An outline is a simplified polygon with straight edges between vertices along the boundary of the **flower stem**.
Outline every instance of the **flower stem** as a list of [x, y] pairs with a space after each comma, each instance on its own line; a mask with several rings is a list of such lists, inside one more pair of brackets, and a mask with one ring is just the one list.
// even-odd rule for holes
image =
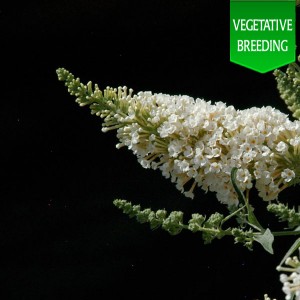
[[275, 236], [295, 236], [300, 235], [300, 231], [276, 231], [271, 233]]

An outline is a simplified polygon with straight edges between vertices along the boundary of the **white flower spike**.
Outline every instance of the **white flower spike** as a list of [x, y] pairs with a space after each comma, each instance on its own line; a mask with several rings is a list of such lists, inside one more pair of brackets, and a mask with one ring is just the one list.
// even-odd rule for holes
[[[119, 141], [117, 145], [118, 149], [125, 146], [136, 155], [140, 164], [145, 168], [160, 169], [164, 177], [169, 178], [175, 183], [177, 188], [187, 196], [192, 198], [196, 187], [215, 192], [219, 201], [229, 206], [238, 205], [238, 199], [230, 180], [231, 171], [234, 167], [238, 169], [236, 180], [241, 191], [245, 192], [255, 186], [261, 198], [267, 201], [277, 199], [279, 193], [288, 186], [299, 181], [300, 169], [299, 141], [300, 137], [300, 121], [290, 121], [287, 115], [271, 107], [254, 108], [239, 110], [222, 102], [213, 103], [200, 99], [194, 99], [188, 96], [173, 96], [160, 93], [140, 92], [133, 96], [131, 88], [128, 94], [126, 87], [116, 89], [108, 88], [102, 93], [96, 85], [93, 92], [90, 83], [86, 86], [77, 81], [78, 89], [72, 90], [76, 83], [74, 79], [75, 83], [69, 82], [69, 91], [78, 97], [76, 101], [81, 105], [91, 105], [92, 113], [99, 115], [104, 118], [103, 131], [116, 130]], [[61, 78], [69, 76], [64, 69], [59, 69], [58, 73]], [[90, 88], [91, 93], [88, 97], [85, 91]]]

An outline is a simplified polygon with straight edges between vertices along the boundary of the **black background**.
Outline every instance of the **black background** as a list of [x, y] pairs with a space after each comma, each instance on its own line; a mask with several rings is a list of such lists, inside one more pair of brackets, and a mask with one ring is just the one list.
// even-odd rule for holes
[[[240, 109], [256, 106], [270, 105], [288, 113], [278, 94], [272, 72], [261, 74], [229, 62], [229, 1], [121, 1], [79, 0], [45, 1], [1, 4], [0, 9], [1, 58], [2, 72], [0, 115], [3, 154], [1, 159], [2, 171], [0, 211], [0, 245], [2, 252], [0, 260], [0, 289], [4, 299], [110, 299], [115, 296], [119, 299], [127, 297], [143, 299], [262, 299], [265, 292], [278, 299], [284, 298], [275, 268], [293, 241], [293, 237], [277, 239], [274, 245], [275, 255], [268, 254], [258, 244], [251, 252], [227, 238], [205, 246], [199, 235], [186, 232], [174, 237], [160, 230], [151, 231], [147, 225], [141, 225], [129, 219], [112, 205], [113, 198], [123, 198], [155, 209], [182, 210], [187, 216], [196, 211], [207, 213], [224, 210], [213, 194], [199, 192], [194, 200], [187, 199], [178, 192], [172, 183], [162, 177], [158, 171], [144, 170], [127, 149], [117, 150], [115, 132], [101, 133], [101, 119], [90, 115], [88, 108], [80, 108], [57, 79], [55, 71], [58, 67], [65, 67], [84, 82], [91, 80], [101, 87], [127, 85], [137, 91], [147, 90], [172, 94], [185, 94], [214, 101], [223, 101]], [[282, 199], [293, 198], [300, 188], [292, 188], [281, 195]], [[264, 225], [272, 225], [273, 220], [262, 214]], [[265, 205], [253, 192], [253, 197], [259, 207]]]

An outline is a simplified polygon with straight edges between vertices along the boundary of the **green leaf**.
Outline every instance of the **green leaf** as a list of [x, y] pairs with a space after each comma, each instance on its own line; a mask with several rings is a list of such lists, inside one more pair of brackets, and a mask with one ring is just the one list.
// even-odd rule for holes
[[259, 222], [253, 212], [253, 210], [252, 206], [248, 204], [247, 206], [248, 212], [248, 222], [249, 220], [248, 224], [253, 227], [259, 231], [262, 231], [263, 229], [262, 225]]
[[272, 233], [268, 227], [264, 232], [263, 234], [254, 235], [254, 240], [262, 245], [265, 250], [271, 254], [275, 253], [273, 251], [272, 245], [274, 240], [274, 237]]

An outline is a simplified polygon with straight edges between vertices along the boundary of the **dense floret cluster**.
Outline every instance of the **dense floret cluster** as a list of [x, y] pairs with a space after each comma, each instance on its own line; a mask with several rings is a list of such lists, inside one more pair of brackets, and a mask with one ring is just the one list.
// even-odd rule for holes
[[[104, 125], [104, 131], [110, 130], [109, 123], [112, 118], [120, 125], [117, 135], [120, 141], [117, 147], [126, 146], [136, 154], [141, 165], [145, 168], [161, 169], [163, 175], [176, 183], [176, 187], [188, 196], [193, 197], [194, 186], [198, 186], [206, 191], [210, 190], [217, 193], [217, 197], [220, 201], [229, 205], [237, 204], [238, 200], [230, 181], [231, 168], [238, 167], [237, 178], [241, 191], [251, 189], [254, 180], [260, 196], [265, 200], [273, 200], [299, 173], [294, 164], [299, 152], [300, 138], [300, 122], [291, 122], [286, 115], [271, 107], [255, 108], [240, 111], [221, 102], [215, 104], [186, 96], [173, 96], [148, 92], [143, 92], [133, 96], [127, 96], [124, 88], [118, 101], [128, 104], [128, 111], [124, 117], [123, 111], [107, 115]], [[185, 187], [191, 181], [190, 187], [186, 192]]]

